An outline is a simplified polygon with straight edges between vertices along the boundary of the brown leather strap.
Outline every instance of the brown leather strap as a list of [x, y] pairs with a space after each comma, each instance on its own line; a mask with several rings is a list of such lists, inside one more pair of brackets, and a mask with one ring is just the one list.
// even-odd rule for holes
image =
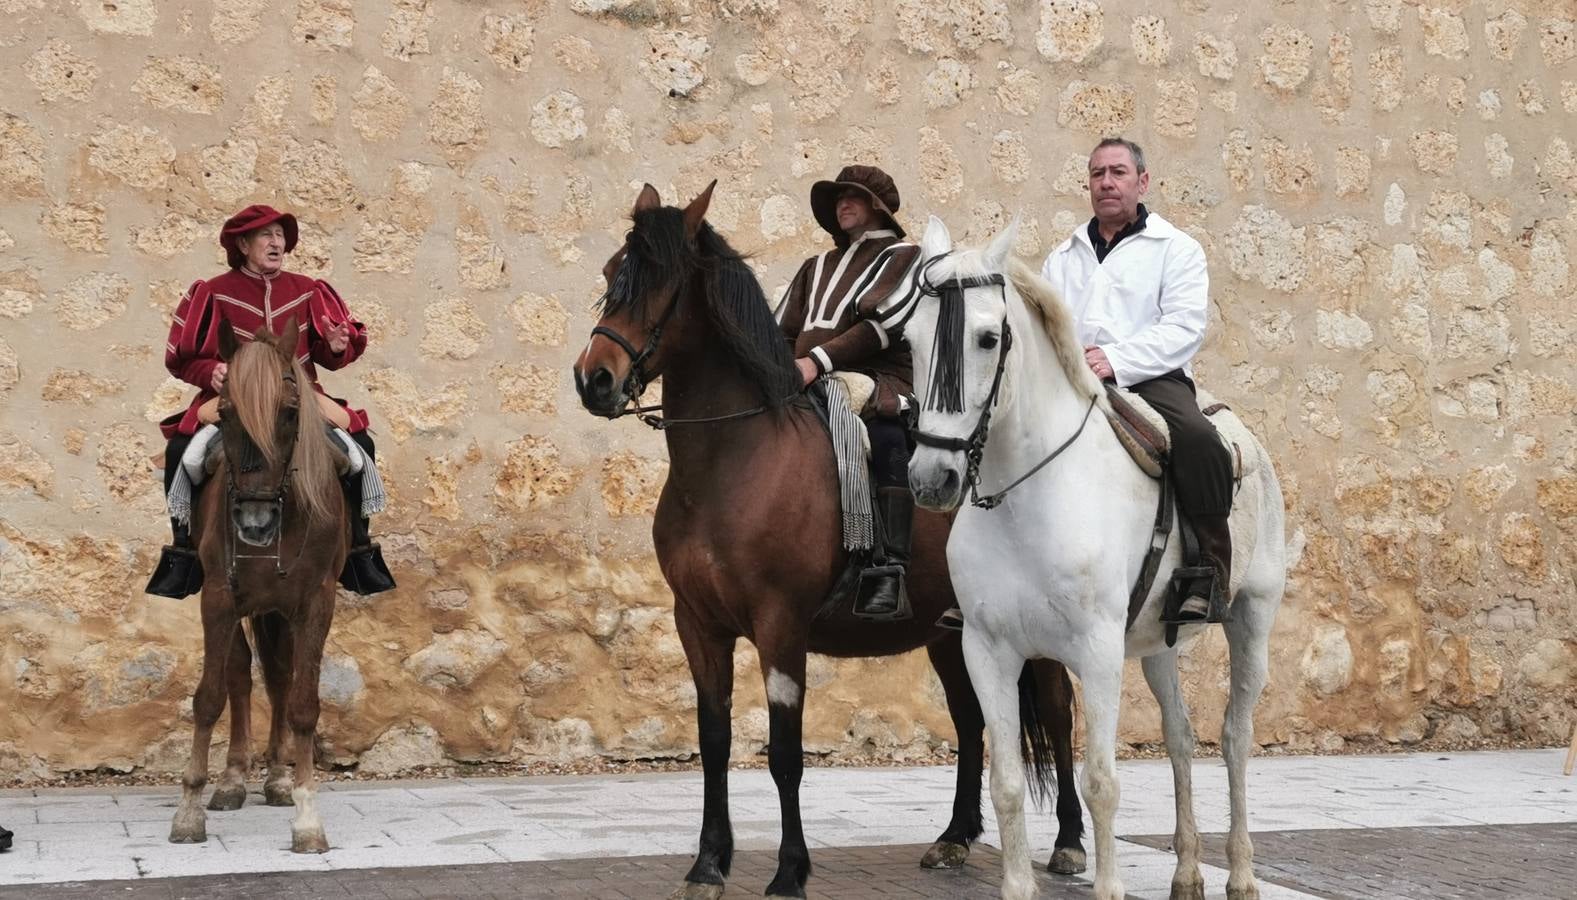
[[1216, 402], [1201, 410], [1202, 414], [1207, 417], [1211, 416], [1220, 411], [1231, 409], [1226, 403]]

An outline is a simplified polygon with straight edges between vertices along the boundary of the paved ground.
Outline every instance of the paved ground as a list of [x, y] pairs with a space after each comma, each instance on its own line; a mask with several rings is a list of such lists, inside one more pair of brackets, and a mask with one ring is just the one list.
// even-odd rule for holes
[[[289, 810], [253, 805], [232, 813], [210, 813], [206, 845], [170, 845], [166, 840], [177, 789], [0, 791], [0, 822], [17, 832], [15, 850], [0, 856], [0, 898], [70, 896], [170, 897], [237, 896], [239, 885], [271, 885], [270, 896], [536, 896], [577, 897], [661, 896], [682, 876], [695, 845], [701, 790], [700, 774], [327, 784], [320, 803], [333, 851], [316, 857], [289, 854]], [[1577, 878], [1577, 778], [1560, 776], [1561, 750], [1461, 754], [1258, 759], [1250, 767], [1250, 798], [1264, 898], [1338, 897], [1569, 896]], [[994, 896], [995, 855], [983, 848], [963, 874], [919, 872], [917, 856], [944, 826], [954, 775], [948, 766], [916, 769], [808, 769], [802, 790], [803, 816], [817, 870], [810, 885], [813, 896]], [[1164, 761], [1121, 762], [1121, 792], [1119, 862], [1130, 896], [1166, 897], [1174, 859], [1163, 848], [1172, 829], [1171, 776]], [[778, 829], [777, 802], [768, 772], [753, 770], [731, 773], [732, 809], [738, 850], [732, 893], [755, 894], [770, 880]], [[1227, 825], [1224, 769], [1219, 760], [1199, 760], [1195, 765], [1196, 810], [1202, 832], [1223, 832]], [[1050, 854], [1053, 820], [1042, 812], [1032, 817], [1031, 840], [1040, 863]], [[1087, 896], [1087, 881], [1064, 882], [1046, 876], [1042, 896]], [[1225, 890], [1224, 860], [1216, 853], [1204, 873], [1212, 897]], [[998, 842], [988, 803], [988, 846]], [[237, 880], [236, 873], [282, 873]]]

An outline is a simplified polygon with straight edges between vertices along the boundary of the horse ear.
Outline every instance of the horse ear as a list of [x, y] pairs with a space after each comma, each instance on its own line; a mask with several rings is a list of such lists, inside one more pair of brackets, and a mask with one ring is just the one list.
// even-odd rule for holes
[[704, 221], [710, 202], [713, 191], [717, 183], [715, 178], [704, 190], [704, 191], [688, 204], [683, 213], [685, 229], [687, 237], [693, 240], [698, 233]]
[[220, 359], [226, 363], [230, 362], [239, 348], [240, 342], [230, 321], [226, 318], [221, 318], [218, 327], [218, 346]]
[[986, 250], [986, 260], [990, 268], [994, 270], [999, 270], [1016, 242], [1020, 225], [1020, 216], [1016, 213], [1011, 222], [991, 241]]
[[927, 226], [921, 241], [922, 254], [927, 258], [933, 258], [947, 253], [953, 248], [952, 239], [945, 224], [933, 214], [929, 219]]
[[645, 183], [635, 202], [632, 212], [632, 216], [645, 211], [657, 208], [662, 204], [657, 190], [649, 183]]
[[300, 324], [296, 314], [292, 314], [285, 322], [276, 336], [275, 348], [285, 359], [293, 359], [299, 342]]

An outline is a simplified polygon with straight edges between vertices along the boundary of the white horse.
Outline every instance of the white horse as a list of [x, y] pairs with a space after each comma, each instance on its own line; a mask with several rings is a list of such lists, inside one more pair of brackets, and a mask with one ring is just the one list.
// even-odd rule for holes
[[[921, 443], [908, 472], [919, 503], [933, 509], [958, 509], [965, 497], [1012, 489], [994, 506], [963, 505], [948, 544], [948, 560], [965, 619], [964, 652], [985, 715], [993, 748], [1016, 747], [1019, 731], [1017, 679], [1026, 659], [1054, 658], [1069, 666], [1082, 683], [1088, 733], [1082, 787], [1093, 818], [1096, 860], [1095, 895], [1103, 900], [1124, 896], [1115, 858], [1114, 818], [1119, 797], [1114, 754], [1125, 657], [1139, 657], [1149, 686], [1161, 705], [1164, 734], [1175, 780], [1177, 863], [1171, 897], [1203, 898], [1199, 840], [1192, 810], [1191, 758], [1195, 743], [1176, 668], [1178, 649], [1208, 626], [1183, 625], [1177, 647], [1167, 647], [1159, 613], [1169, 574], [1179, 563], [1180, 540], [1174, 530], [1154, 585], [1132, 629], [1126, 629], [1128, 599], [1154, 532], [1159, 486], [1129, 459], [1104, 415], [1105, 391], [1087, 367], [1068, 310], [1046, 282], [1008, 255], [1017, 233], [1016, 220], [983, 251], [954, 250], [946, 227], [933, 216], [922, 240], [921, 294], [904, 332], [913, 350]], [[1266, 451], [1228, 411], [1212, 419], [1241, 449], [1244, 474], [1230, 521], [1234, 551], [1231, 621], [1224, 626], [1230, 649], [1231, 686], [1221, 741], [1230, 779], [1229, 899], [1257, 898], [1246, 812], [1245, 769], [1252, 742], [1252, 714], [1266, 680], [1268, 635], [1283, 593], [1285, 572], [1282, 495]], [[1017, 752], [992, 754], [991, 792], [1002, 837], [1005, 898], [1034, 896], [1024, 814], [1025, 775]], [[937, 402], [952, 388], [956, 402]]]

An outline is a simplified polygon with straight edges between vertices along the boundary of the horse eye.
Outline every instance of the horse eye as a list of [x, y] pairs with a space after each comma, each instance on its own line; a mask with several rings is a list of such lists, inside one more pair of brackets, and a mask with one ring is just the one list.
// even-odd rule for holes
[[982, 335], [979, 339], [979, 344], [980, 348], [988, 350], [995, 348], [998, 344], [999, 338], [997, 334], [989, 332]]

